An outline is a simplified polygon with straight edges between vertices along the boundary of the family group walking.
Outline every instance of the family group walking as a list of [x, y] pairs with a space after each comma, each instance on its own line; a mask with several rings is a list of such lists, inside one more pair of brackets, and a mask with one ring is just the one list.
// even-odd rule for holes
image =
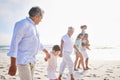
[[[44, 52], [46, 56], [44, 61], [48, 61], [48, 69], [47, 67], [48, 78], [51, 80], [62, 80], [62, 75], [66, 66], [69, 70], [70, 78], [70, 80], [74, 80], [73, 71], [77, 71], [80, 67], [81, 64], [83, 69], [84, 70], [85, 70], [89, 69], [88, 64], [88, 56], [86, 50], [87, 49], [89, 49], [90, 43], [89, 45], [88, 35], [85, 31], [87, 28], [86, 24], [81, 26], [82, 32], [78, 34], [77, 39], [76, 37], [75, 43], [73, 43], [72, 36], [72, 35], [74, 32], [74, 28], [72, 27], [68, 27], [68, 29], [67, 34], [63, 35], [61, 39], [61, 45], [55, 45], [52, 47], [52, 51], [50, 52], [47, 51], [40, 41], [39, 35], [37, 29], [36, 30], [36, 26], [42, 20], [44, 12], [41, 8], [37, 7], [32, 7], [29, 12], [29, 16], [22, 20], [17, 22], [16, 23], [14, 28], [13, 37], [12, 37], [10, 49], [7, 55], [10, 56], [10, 67], [8, 73], [9, 75], [14, 76], [16, 73], [17, 69], [18, 69], [20, 80], [34, 80], [33, 77], [34, 71], [35, 69], [36, 57], [35, 57], [39, 50]], [[57, 55], [60, 55], [58, 56], [62, 57], [62, 61], [60, 65], [59, 74], [59, 76], [56, 76], [57, 59]], [[73, 62], [70, 56], [70, 55], [73, 51], [74, 48], [76, 57], [75, 62]], [[84, 61], [85, 58], [85, 63]]]

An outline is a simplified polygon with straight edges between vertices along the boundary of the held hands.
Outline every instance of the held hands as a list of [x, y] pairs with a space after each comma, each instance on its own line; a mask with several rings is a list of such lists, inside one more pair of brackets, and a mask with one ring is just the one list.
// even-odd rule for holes
[[46, 60], [47, 62], [50, 57], [50, 54], [47, 54], [45, 58], [44, 57], [45, 62]]
[[16, 65], [11, 65], [9, 69], [8, 73], [10, 76], [14, 76], [16, 73], [17, 69]]
[[48, 61], [48, 58], [46, 57], [43, 59], [46, 61]]
[[62, 53], [60, 51], [59, 57], [62, 57]]

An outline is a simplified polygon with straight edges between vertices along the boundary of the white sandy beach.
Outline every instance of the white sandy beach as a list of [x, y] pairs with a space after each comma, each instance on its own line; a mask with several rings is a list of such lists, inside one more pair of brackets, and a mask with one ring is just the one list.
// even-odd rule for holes
[[[120, 80], [120, 60], [103, 60], [105, 59], [101, 60], [103, 59], [99, 60], [101, 59], [96, 60], [94, 59], [90, 59], [89, 64], [89, 66], [91, 69], [84, 71], [83, 71], [79, 69], [79, 71], [75, 71], [74, 74], [75, 80]], [[35, 68], [34, 79], [37, 80], [48, 80], [47, 75], [47, 62], [44, 61], [44, 54], [40, 55], [42, 54], [38, 54], [37, 57], [36, 70]], [[19, 80], [19, 78], [18, 71], [16, 75], [17, 76], [10, 76], [7, 74], [9, 66], [9, 57], [5, 55], [7, 54], [0, 54], [0, 80]], [[62, 80], [69, 80], [68, 69], [66, 68], [63, 75]], [[62, 59], [60, 58], [58, 58], [58, 66], [57, 71], [58, 73], [60, 63]], [[75, 56], [73, 55], [72, 55], [72, 56], [73, 61]], [[95, 55], [94, 57], [96, 57]]]

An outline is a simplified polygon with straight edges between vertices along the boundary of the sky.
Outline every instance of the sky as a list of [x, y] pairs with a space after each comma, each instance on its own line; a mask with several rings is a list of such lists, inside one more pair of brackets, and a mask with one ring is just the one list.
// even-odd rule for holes
[[119, 38], [120, 30], [120, 12], [119, 7], [120, 9], [119, 0], [0, 0], [0, 45], [10, 45], [11, 40], [13, 32], [13, 30], [15, 22], [16, 22], [27, 17], [28, 17], [28, 12], [32, 6], [38, 6], [42, 8], [45, 12], [44, 16], [42, 20], [38, 26], [37, 24], [37, 28], [40, 34], [40, 38], [42, 43], [46, 45], [56, 44], [60, 44], [60, 40], [63, 35], [67, 33], [67, 29], [69, 26], [73, 26], [75, 29], [75, 33], [74, 31], [73, 38], [75, 39], [77, 35], [81, 32], [80, 27], [80, 26], [85, 24], [88, 27], [86, 31], [89, 35], [89, 40], [91, 45], [111, 45], [115, 44], [120, 45], [120, 36]]

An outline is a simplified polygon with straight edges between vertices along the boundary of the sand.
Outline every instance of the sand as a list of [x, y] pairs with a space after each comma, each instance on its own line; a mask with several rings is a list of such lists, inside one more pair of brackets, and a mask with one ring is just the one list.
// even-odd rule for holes
[[[102, 60], [91, 60], [89, 61], [89, 65], [90, 69], [85, 71], [84, 71], [81, 69], [78, 70], [80, 71], [74, 71], [74, 74], [75, 80], [120, 80], [120, 60], [104, 60], [100, 59]], [[8, 72], [9, 65], [10, 61], [9, 63], [9, 58], [10, 57], [6, 56], [6, 54], [0, 54], [0, 80], [20, 80], [19, 78], [18, 71], [15, 76], [10, 76], [7, 74]], [[45, 62], [43, 58], [44, 58], [44, 55], [39, 55], [38, 53], [37, 57], [37, 61], [35, 66], [36, 68], [35, 67], [34, 79], [37, 80], [48, 80], [47, 75], [47, 62]], [[62, 80], [70, 80], [68, 72], [68, 69], [66, 68], [63, 75]], [[59, 58], [58, 59], [58, 65], [57, 72], [58, 72], [61, 60], [63, 59]], [[73, 56], [72, 58], [74, 58]]]

